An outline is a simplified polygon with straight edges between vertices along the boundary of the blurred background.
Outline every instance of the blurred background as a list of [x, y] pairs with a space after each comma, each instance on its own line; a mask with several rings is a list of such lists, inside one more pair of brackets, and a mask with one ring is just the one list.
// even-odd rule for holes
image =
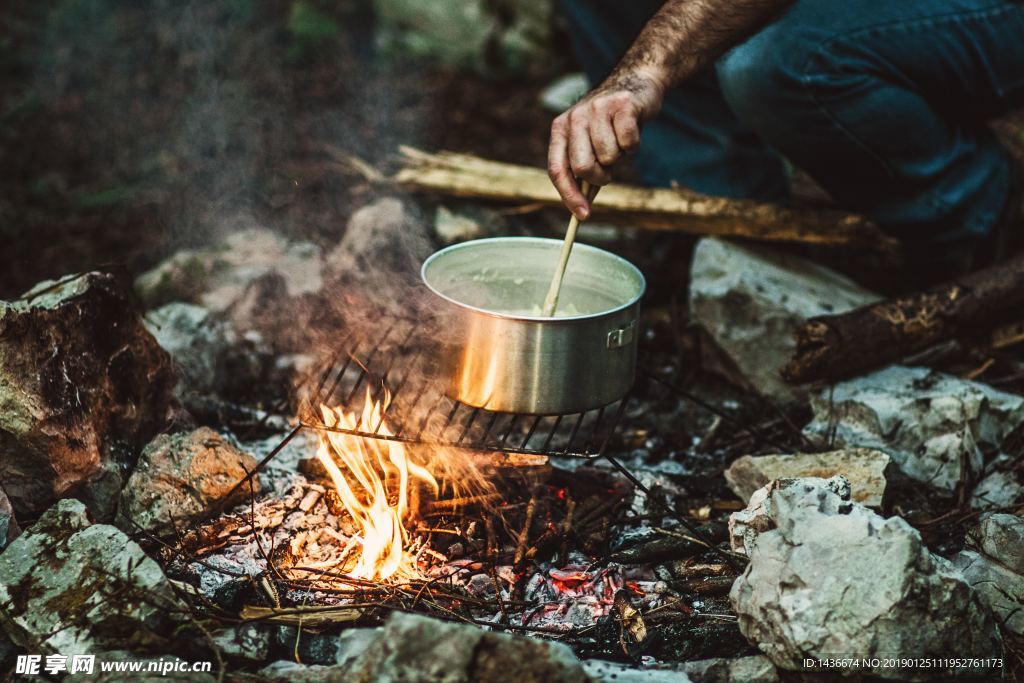
[[95, 268], [124, 268], [135, 275], [180, 248], [209, 242], [241, 227], [267, 227], [329, 247], [339, 238], [351, 213], [367, 201], [368, 183], [338, 160], [353, 154], [385, 174], [395, 167], [399, 144], [469, 152], [500, 160], [543, 166], [551, 113], [539, 104], [541, 92], [561, 75], [575, 70], [565, 29], [551, 0], [58, 0], [3, 2], [0, 36], [0, 298], [13, 298], [40, 280]]

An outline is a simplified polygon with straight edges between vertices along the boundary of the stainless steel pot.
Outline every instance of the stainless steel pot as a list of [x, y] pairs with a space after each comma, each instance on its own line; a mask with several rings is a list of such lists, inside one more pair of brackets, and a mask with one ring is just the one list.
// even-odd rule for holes
[[495, 411], [534, 414], [576, 413], [606, 405], [623, 397], [633, 384], [635, 374], [639, 305], [646, 283], [640, 271], [625, 259], [591, 246], [576, 243], [570, 258], [555, 318], [541, 317], [541, 306], [558, 260], [560, 240], [515, 237], [486, 239], [463, 243], [439, 251], [427, 259], [420, 272], [425, 285], [439, 298], [442, 317], [438, 363], [449, 384], [448, 395], [469, 405]]

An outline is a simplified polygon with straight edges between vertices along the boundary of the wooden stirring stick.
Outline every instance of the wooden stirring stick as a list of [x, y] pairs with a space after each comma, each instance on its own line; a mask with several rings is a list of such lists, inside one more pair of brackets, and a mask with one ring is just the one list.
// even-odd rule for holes
[[[558, 266], [555, 272], [545, 299], [542, 313], [543, 317], [553, 317], [557, 307], [562, 283], [573, 246], [580, 221], [574, 213], [570, 219], [562, 247]], [[582, 193], [587, 197], [588, 205], [592, 203], [600, 188], [599, 186], [592, 187], [588, 181], [582, 181], [580, 186]]]

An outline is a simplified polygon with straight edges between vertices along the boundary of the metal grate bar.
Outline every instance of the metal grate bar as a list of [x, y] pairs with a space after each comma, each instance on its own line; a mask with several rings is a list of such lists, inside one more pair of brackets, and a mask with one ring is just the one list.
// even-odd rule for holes
[[352, 347], [334, 354], [329, 367], [324, 370], [311, 400], [325, 402], [357, 415], [362, 413], [361, 388], [367, 388], [372, 400], [381, 400], [387, 391], [391, 400], [375, 421], [364, 430], [328, 427], [317, 417], [301, 423], [305, 427], [357, 436], [409, 443], [428, 442], [435, 445], [474, 450], [595, 458], [613, 435], [624, 408], [625, 400], [618, 402], [614, 421], [610, 405], [582, 413], [549, 416], [501, 413], [466, 405], [446, 396], [442, 385], [423, 368], [429, 355], [417, 334], [420, 327], [412, 321], [390, 320], [375, 339], [349, 337]]

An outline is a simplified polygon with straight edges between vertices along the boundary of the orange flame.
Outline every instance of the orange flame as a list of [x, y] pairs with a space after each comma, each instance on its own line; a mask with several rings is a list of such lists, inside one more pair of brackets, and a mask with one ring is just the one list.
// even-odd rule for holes
[[[417, 481], [427, 485], [437, 496], [439, 484], [429, 470], [411, 459], [405, 445], [396, 441], [372, 439], [336, 432], [320, 432], [317, 456], [326, 469], [346, 510], [360, 529], [360, 550], [355, 566], [347, 573], [355, 578], [370, 580], [401, 580], [418, 576], [415, 558], [408, 548], [410, 540], [404, 523], [411, 512], [410, 496]], [[325, 425], [330, 428], [347, 429], [386, 436], [393, 436], [383, 418], [390, 403], [390, 393], [385, 390], [383, 401], [374, 401], [368, 389], [361, 417], [338, 408], [320, 405]]]

